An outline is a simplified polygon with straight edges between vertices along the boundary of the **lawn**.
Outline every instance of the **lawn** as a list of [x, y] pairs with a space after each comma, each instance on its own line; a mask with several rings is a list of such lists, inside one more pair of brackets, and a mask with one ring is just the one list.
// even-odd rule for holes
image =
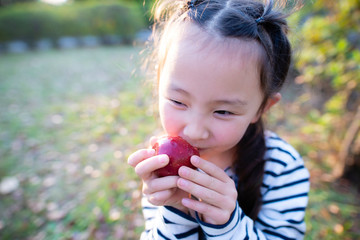
[[[134, 172], [126, 163], [127, 156], [136, 149], [145, 145], [149, 136], [157, 132], [158, 126], [155, 115], [150, 87], [144, 84], [142, 74], [133, 70], [139, 68], [139, 48], [127, 47], [107, 47], [102, 48], [61, 51], [32, 52], [21, 54], [1, 55], [0, 60], [0, 223], [0, 239], [138, 239], [143, 227], [143, 221], [140, 209], [140, 185]], [[287, 135], [287, 139], [297, 146], [304, 146], [300, 151], [305, 154], [304, 158], [312, 174], [312, 187], [306, 219], [308, 228], [307, 239], [360, 239], [359, 225], [360, 211], [357, 192], [347, 182], [326, 180], [326, 170], [321, 163], [313, 161], [307, 151], [306, 143], [299, 143], [295, 128], [298, 123], [304, 124], [300, 115], [295, 115], [294, 103], [288, 102], [276, 108], [269, 117], [269, 124], [280, 132], [291, 129], [295, 131]], [[277, 125], [279, 118], [292, 112], [285, 124]]]
[[134, 70], [138, 64], [138, 49], [126, 47], [83, 49], [68, 51], [33, 52], [20, 55], [8, 55], [0, 57], [0, 108], [1, 112], [0, 125], [0, 170], [0, 178], [10, 186], [9, 194], [1, 195], [0, 206], [0, 239], [23, 239], [30, 237], [52, 239], [75, 238], [73, 239], [104, 238], [135, 238], [142, 227], [142, 217], [139, 213], [139, 197], [138, 184], [133, 172], [126, 164], [126, 158], [130, 151], [142, 144], [147, 137], [155, 128], [155, 122], [149, 107], [149, 93], [146, 87], [141, 87], [140, 78]]

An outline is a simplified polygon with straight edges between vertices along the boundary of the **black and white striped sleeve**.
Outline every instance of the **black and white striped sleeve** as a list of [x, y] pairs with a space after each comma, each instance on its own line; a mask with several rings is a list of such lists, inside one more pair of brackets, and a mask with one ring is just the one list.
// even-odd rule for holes
[[206, 236], [206, 239], [229, 239], [233, 240], [252, 239], [304, 239], [305, 227], [304, 217], [308, 199], [309, 183], [309, 173], [304, 164], [299, 154], [289, 144], [273, 135], [267, 139], [267, 151], [265, 157], [265, 173], [261, 190], [263, 203], [257, 219], [254, 221], [245, 215], [238, 203], [229, 221], [223, 225], [213, 225], [202, 222], [198, 217], [197, 219]]
[[166, 206], [155, 206], [151, 204], [147, 201], [146, 197], [143, 197], [142, 202], [144, 218], [145, 218], [145, 230], [141, 236], [141, 240], [146, 240], [155, 239], [157, 240], [162, 239], [171, 240], [175, 239], [190, 240], [197, 240], [199, 233], [199, 225], [196, 221], [196, 219], [182, 212], [175, 208]]
[[303, 239], [306, 229], [304, 220], [306, 207], [308, 200], [308, 194], [310, 186], [309, 181], [309, 173], [304, 164], [303, 160], [295, 149], [272, 132], [267, 139], [267, 151], [265, 155], [266, 162], [263, 183], [261, 190], [263, 200], [263, 204], [257, 219], [255, 226], [262, 230], [268, 239]]

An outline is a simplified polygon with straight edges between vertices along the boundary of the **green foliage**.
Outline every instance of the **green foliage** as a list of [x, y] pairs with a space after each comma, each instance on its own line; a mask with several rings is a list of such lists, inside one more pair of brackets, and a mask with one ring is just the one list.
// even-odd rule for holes
[[308, 5], [294, 17], [301, 20], [304, 23], [300, 26], [298, 36], [300, 40], [296, 47], [300, 50], [296, 60], [296, 66], [302, 75], [298, 79], [306, 87], [311, 90], [305, 93], [309, 96], [304, 98], [303, 105], [306, 109], [313, 109], [310, 111], [306, 110], [311, 120], [304, 130], [305, 134], [314, 134], [320, 129], [327, 135], [330, 140], [329, 152], [338, 153], [343, 138], [360, 102], [360, 98], [355, 93], [360, 93], [360, 36], [359, 32], [360, 14], [360, 2], [356, 0], [328, 1], [323, 0], [319, 0]]
[[40, 3], [32, 4], [19, 4], [0, 9], [0, 41], [21, 40], [33, 41], [44, 38], [48, 38], [55, 39], [61, 36], [77, 36], [94, 35], [98, 36], [111, 35], [117, 35], [129, 38], [133, 38], [134, 34], [145, 26], [144, 19], [138, 6], [133, 4], [113, 1], [108, 1], [104, 2], [89, 2], [69, 4], [56, 7]]
[[[356, 216], [360, 209], [359, 206], [353, 205], [352, 203], [356, 202], [356, 197], [348, 194], [346, 198], [340, 192], [331, 190], [334, 186], [330, 184], [324, 184], [319, 188], [312, 189], [309, 194], [309, 204], [305, 220], [307, 224], [307, 233], [304, 239], [357, 239], [360, 235], [352, 230], [356, 228], [357, 222], [352, 220], [356, 218]], [[350, 216], [345, 219], [344, 216]]]

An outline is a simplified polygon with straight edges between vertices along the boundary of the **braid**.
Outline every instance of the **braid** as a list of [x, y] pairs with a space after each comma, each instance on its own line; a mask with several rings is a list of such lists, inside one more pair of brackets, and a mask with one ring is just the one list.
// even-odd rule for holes
[[259, 121], [249, 126], [242, 139], [237, 145], [237, 158], [234, 162], [235, 173], [239, 178], [237, 186], [238, 194], [238, 202], [246, 215], [255, 220], [260, 209], [261, 205], [261, 198], [260, 189], [263, 179], [264, 167], [264, 163], [263, 157], [266, 149], [264, 137], [264, 132], [262, 120], [260, 119]]

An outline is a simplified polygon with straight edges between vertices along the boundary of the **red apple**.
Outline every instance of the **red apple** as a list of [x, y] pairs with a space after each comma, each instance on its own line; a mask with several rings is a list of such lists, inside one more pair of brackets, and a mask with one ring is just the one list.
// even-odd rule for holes
[[186, 166], [191, 168], [196, 169], [191, 163], [190, 160], [191, 156], [195, 155], [199, 156], [199, 151], [185, 140], [178, 136], [172, 137], [174, 136], [165, 136], [157, 139], [156, 143], [152, 146], [155, 151], [156, 155], [165, 154], [169, 156], [169, 162], [166, 166], [155, 171], [156, 174], [160, 177], [175, 175], [178, 175], [178, 169], [182, 166]]

